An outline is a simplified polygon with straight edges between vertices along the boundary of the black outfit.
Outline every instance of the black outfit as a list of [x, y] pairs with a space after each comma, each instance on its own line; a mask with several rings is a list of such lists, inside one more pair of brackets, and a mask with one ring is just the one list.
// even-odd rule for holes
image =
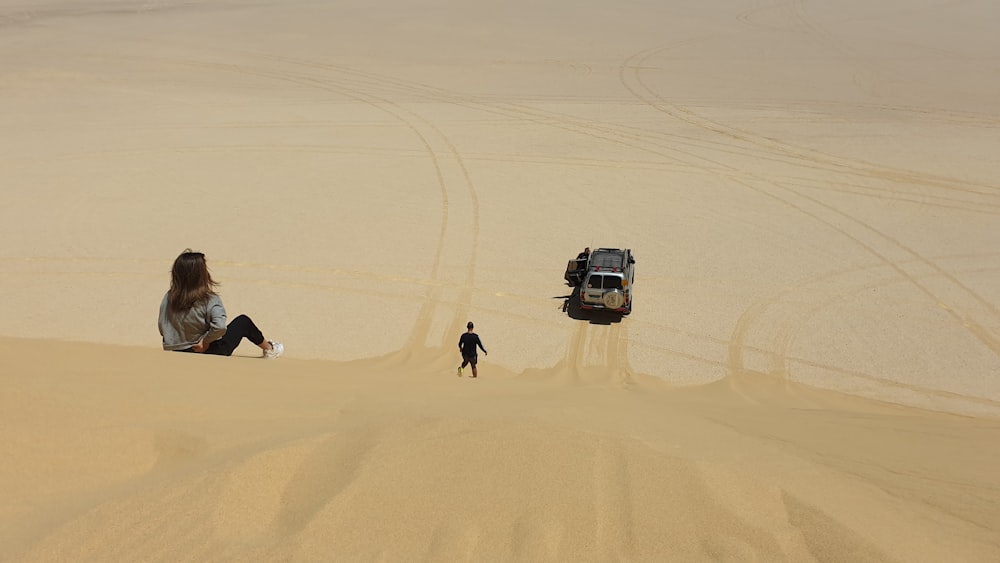
[[460, 337], [459, 346], [463, 359], [463, 368], [466, 363], [471, 363], [474, 367], [477, 363], [477, 347], [486, 352], [479, 337], [476, 333], [466, 332]]
[[[225, 334], [218, 340], [211, 342], [205, 352], [207, 354], [231, 356], [238, 346], [243, 338], [246, 338], [253, 343], [258, 346], [264, 342], [264, 337], [262, 333], [249, 317], [241, 314], [235, 318], [227, 325]], [[186, 352], [193, 352], [192, 347], [182, 350]]]

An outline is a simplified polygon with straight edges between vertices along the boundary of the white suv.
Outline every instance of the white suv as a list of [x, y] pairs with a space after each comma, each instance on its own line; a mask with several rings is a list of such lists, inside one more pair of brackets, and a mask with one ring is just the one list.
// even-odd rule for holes
[[571, 276], [567, 273], [567, 279], [572, 283], [576, 280], [582, 280], [579, 284], [580, 309], [598, 309], [612, 311], [627, 315], [632, 311], [632, 289], [634, 281], [635, 260], [630, 249], [599, 248], [591, 252], [584, 265], [581, 258], [579, 266], [585, 266], [576, 271], [577, 275]]

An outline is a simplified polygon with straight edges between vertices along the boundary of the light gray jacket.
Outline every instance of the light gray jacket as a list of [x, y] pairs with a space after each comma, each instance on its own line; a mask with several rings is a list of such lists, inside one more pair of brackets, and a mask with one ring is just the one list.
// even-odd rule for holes
[[221, 338], [226, 332], [227, 315], [221, 300], [217, 295], [210, 295], [208, 300], [196, 305], [184, 313], [179, 313], [168, 309], [168, 294], [165, 294], [160, 306], [158, 324], [163, 343], [164, 350], [182, 350], [193, 346], [203, 340], [205, 345]]

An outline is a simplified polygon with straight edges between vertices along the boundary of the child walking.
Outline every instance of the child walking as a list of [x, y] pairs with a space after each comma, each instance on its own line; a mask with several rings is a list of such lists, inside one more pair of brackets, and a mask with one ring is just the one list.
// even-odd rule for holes
[[467, 332], [462, 334], [458, 344], [463, 360], [457, 371], [458, 377], [462, 377], [465, 366], [471, 363], [472, 369], [472, 378], [476, 378], [478, 375], [477, 365], [478, 361], [477, 348], [482, 349], [485, 355], [489, 355], [478, 336], [474, 331], [474, 325], [471, 321], [467, 323]]

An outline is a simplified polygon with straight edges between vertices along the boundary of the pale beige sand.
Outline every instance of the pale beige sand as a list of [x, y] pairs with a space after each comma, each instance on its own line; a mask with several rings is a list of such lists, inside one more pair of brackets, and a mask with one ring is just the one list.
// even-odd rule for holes
[[518, 376], [494, 367], [477, 381], [446, 376], [452, 363], [432, 353], [415, 353], [408, 362], [372, 360], [346, 365], [318, 361], [199, 357], [124, 347], [7, 340], [0, 353], [28, 355], [34, 359], [0, 376], [4, 422], [0, 435], [4, 505], [0, 517], [2, 558], [16, 561], [474, 560], [573, 561], [652, 560], [987, 561], [997, 558], [1000, 496], [996, 486], [1000, 432], [995, 421], [931, 414], [744, 376], [701, 387], [671, 390], [649, 377], [613, 379], [600, 372], [580, 381], [571, 369], [540, 370]]
[[[837, 2], [789, 1], [616, 3], [577, 2], [437, 3], [35, 2], [0, 0], [0, 337], [0, 422], [0, 560], [749, 560], [998, 560], [1000, 556], [1000, 70], [996, 4], [985, 0]], [[187, 246], [206, 252], [230, 314], [247, 313], [289, 350], [277, 363], [160, 353], [154, 320], [172, 258]], [[564, 313], [564, 262], [584, 246], [631, 246], [638, 258], [635, 313], [621, 322], [590, 322]], [[490, 351], [476, 382], [455, 377], [457, 337], [472, 318]]]

